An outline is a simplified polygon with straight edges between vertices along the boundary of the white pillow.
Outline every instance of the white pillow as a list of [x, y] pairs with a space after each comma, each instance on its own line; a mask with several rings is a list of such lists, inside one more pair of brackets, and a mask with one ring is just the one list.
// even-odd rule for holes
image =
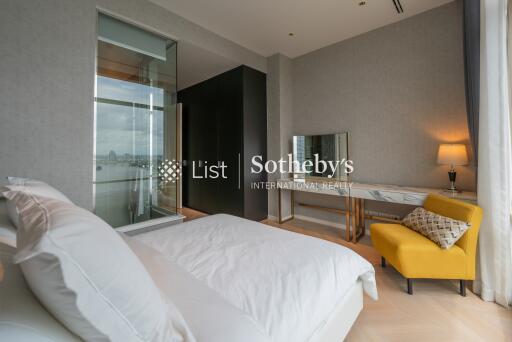
[[69, 329], [87, 341], [195, 341], [179, 311], [171, 304], [164, 303], [159, 291], [141, 263], [117, 233], [106, 223], [91, 213], [72, 204], [19, 191], [10, 191], [3, 194], [16, 203], [20, 219], [17, 236], [17, 252], [13, 261], [20, 264], [24, 275], [33, 292], [48, 310]]
[[0, 239], [9, 241], [9, 244], [15, 246], [16, 244], [16, 228], [11, 220], [10, 220], [8, 215], [7, 200], [3, 198], [0, 198]]
[[17, 228], [19, 224], [19, 216], [15, 205], [12, 201], [8, 200], [6, 202], [6, 207], [8, 216], [15, 228]]
[[13, 264], [12, 259], [16, 251], [15, 247], [0, 243], [0, 263], [4, 269], [4, 276], [0, 284], [0, 341], [12, 341], [35, 342], [47, 341], [60, 342], [77, 342], [81, 340], [80, 338], [70, 332], [45, 309], [34, 296], [24, 279], [19, 265]]
[[62, 193], [53, 187], [42, 181], [27, 178], [15, 177], [6, 177], [10, 185], [4, 186], [11, 190], [17, 190], [22, 191], [40, 196], [51, 198], [58, 199], [65, 202], [72, 203], [72, 201]]
[[[61, 200], [65, 202], [72, 203], [66, 196], [59, 191], [53, 187], [44, 182], [37, 180], [27, 178], [15, 177], [7, 177], [9, 185], [4, 186], [1, 192], [10, 191], [22, 191], [40, 196], [57, 199]], [[15, 204], [11, 201], [7, 201], [7, 209], [9, 217], [15, 227], [19, 227], [19, 222], [18, 213], [16, 209]]]

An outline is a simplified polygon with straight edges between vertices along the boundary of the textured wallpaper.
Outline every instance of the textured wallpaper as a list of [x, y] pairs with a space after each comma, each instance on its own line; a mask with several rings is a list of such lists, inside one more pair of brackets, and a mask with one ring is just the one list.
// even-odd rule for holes
[[44, 1], [24, 1], [8, 0], [0, 2], [0, 75], [0, 177], [2, 182], [6, 176], [32, 177], [43, 180], [58, 188], [77, 204], [88, 208], [92, 208], [94, 76], [96, 34], [95, 25], [95, 6], [85, 1], [58, 0]]
[[[293, 60], [293, 134], [321, 134], [348, 131], [350, 135], [350, 158], [354, 160], [355, 170], [352, 176], [353, 181], [441, 188], [448, 187], [448, 166], [437, 165], [436, 160], [439, 142], [461, 142], [469, 145], [465, 106], [462, 25], [462, 1], [456, 1], [402, 21], [304, 55]], [[473, 165], [457, 167], [457, 187], [466, 190], [475, 190], [475, 171]], [[341, 199], [301, 194], [297, 194], [296, 201], [328, 206], [343, 206]], [[297, 214], [338, 223], [343, 223], [338, 215], [297, 207]], [[381, 204], [374, 202], [368, 204], [367, 208], [403, 215], [411, 208]]]
[[[444, 142], [469, 142], [465, 108], [461, 3], [457, 1], [402, 21], [316, 51], [293, 60], [293, 130], [295, 134], [316, 134], [348, 131], [350, 135], [350, 155], [355, 163], [354, 181], [443, 188], [448, 185], [447, 166], [439, 166], [436, 162], [438, 144]], [[457, 185], [463, 189], [474, 190], [474, 167], [457, 167], [458, 174]]]

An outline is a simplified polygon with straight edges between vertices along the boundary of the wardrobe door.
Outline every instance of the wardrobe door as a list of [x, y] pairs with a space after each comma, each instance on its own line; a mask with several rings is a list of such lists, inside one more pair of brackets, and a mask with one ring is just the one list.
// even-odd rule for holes
[[244, 82], [243, 86], [244, 92], [244, 104], [243, 117], [244, 127], [243, 131], [244, 161], [243, 176], [244, 196], [244, 217], [253, 220], [259, 221], [267, 218], [268, 214], [268, 191], [261, 189], [251, 188], [251, 183], [262, 183], [267, 181], [267, 176], [266, 172], [256, 173], [251, 172], [252, 156], [261, 155], [266, 162], [267, 140], [266, 93], [266, 75], [263, 73], [248, 67], [244, 67]]
[[216, 158], [216, 149], [215, 128], [216, 124], [215, 111], [215, 94], [212, 93], [215, 89], [211, 82], [207, 81], [179, 92], [179, 101], [183, 103], [183, 159], [187, 161], [183, 168], [184, 177], [183, 192], [183, 200], [184, 206], [208, 213], [215, 213], [215, 202], [213, 199], [215, 195], [215, 188], [212, 188], [212, 182], [205, 177], [204, 169]]
[[199, 86], [198, 86], [179, 91], [178, 94], [178, 102], [182, 103], [182, 128], [183, 132], [182, 137], [183, 161], [182, 169], [183, 185], [183, 206], [196, 209], [200, 208], [199, 201], [200, 196], [199, 189], [199, 185], [192, 180], [192, 161], [198, 159], [199, 153], [198, 148], [200, 147], [192, 142], [197, 141], [200, 135], [198, 131], [191, 128], [197, 126], [196, 124], [199, 114], [198, 105], [194, 100], [194, 94], [196, 93]]
[[242, 96], [243, 92], [242, 73], [242, 68], [240, 67], [223, 74], [218, 77], [219, 83], [218, 103], [217, 104], [218, 153], [219, 161], [223, 161], [226, 166], [224, 173], [225, 178], [221, 178], [217, 183], [218, 203], [218, 212], [226, 213], [243, 217], [243, 174], [239, 167], [243, 161], [242, 139], [243, 129], [242, 113], [243, 107], [243, 103]]
[[218, 99], [218, 81], [215, 77], [202, 83], [205, 91], [201, 95], [200, 100], [203, 106], [202, 111], [201, 123], [199, 125], [201, 135], [195, 143], [199, 145], [201, 149], [201, 167], [196, 169], [196, 176], [200, 177], [199, 182], [201, 185], [201, 196], [200, 200], [201, 211], [211, 214], [218, 213], [217, 185], [218, 179], [213, 178], [211, 170], [212, 165], [216, 165], [218, 160], [218, 134], [217, 129], [218, 121], [217, 117]]

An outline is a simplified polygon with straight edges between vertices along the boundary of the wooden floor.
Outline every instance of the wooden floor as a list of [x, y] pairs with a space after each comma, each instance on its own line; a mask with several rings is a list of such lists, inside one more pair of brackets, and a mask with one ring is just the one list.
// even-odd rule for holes
[[[495, 304], [484, 302], [469, 290], [466, 297], [461, 297], [458, 293], [458, 281], [416, 280], [414, 286], [414, 295], [410, 296], [405, 292], [406, 286], [404, 278], [390, 266], [382, 269], [380, 265], [380, 257], [371, 245], [369, 238], [365, 237], [356, 245], [343, 241], [341, 230], [305, 221], [293, 220], [282, 225], [266, 219], [263, 223], [276, 227], [325, 239], [349, 247], [372, 263], [375, 266], [379, 298], [376, 302], [365, 296], [364, 308], [345, 341], [354, 342], [391, 341], [395, 342], [409, 341], [418, 342], [445, 341], [449, 342], [468, 341], [512, 341], [512, 311]], [[187, 208], [190, 219], [206, 215]]]

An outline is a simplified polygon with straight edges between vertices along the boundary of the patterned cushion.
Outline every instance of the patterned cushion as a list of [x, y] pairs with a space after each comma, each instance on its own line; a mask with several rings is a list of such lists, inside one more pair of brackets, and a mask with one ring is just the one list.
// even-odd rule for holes
[[470, 224], [462, 221], [456, 220], [425, 210], [424, 208], [418, 207], [406, 216], [403, 220], [403, 224], [409, 228], [425, 236], [437, 244], [443, 249], [447, 249], [453, 246], [459, 239], [469, 228]]

